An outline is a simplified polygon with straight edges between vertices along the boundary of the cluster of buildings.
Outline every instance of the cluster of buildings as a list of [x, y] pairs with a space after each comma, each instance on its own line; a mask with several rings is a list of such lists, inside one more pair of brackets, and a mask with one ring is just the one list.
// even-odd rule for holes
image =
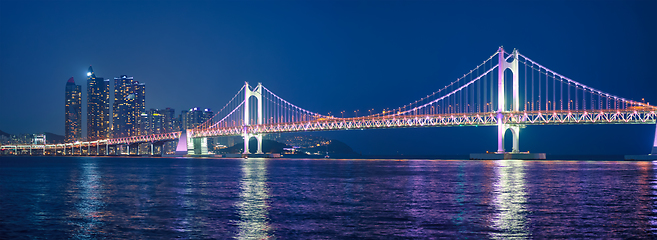
[[[114, 78], [113, 91], [110, 87], [110, 78], [97, 77], [90, 65], [87, 74], [87, 92], [86, 96], [87, 112], [86, 124], [87, 134], [85, 139], [82, 135], [82, 90], [81, 85], [76, 85], [73, 76], [67, 81], [65, 91], [65, 142], [92, 141], [104, 139], [173, 132], [193, 128], [212, 118], [214, 114], [210, 109], [193, 108], [188, 111], [182, 111], [179, 115], [175, 116], [175, 110], [170, 108], [162, 109], [146, 109], [146, 84], [135, 80], [133, 77], [124, 75]], [[171, 143], [169, 148], [175, 147], [175, 143]]]

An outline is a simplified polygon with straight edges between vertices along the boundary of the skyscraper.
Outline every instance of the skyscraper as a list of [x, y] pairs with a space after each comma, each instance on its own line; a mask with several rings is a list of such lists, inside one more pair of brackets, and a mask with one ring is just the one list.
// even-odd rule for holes
[[141, 114], [140, 120], [140, 124], [141, 134], [158, 134], [165, 133], [174, 132], [178, 130], [178, 128], [175, 124], [175, 110], [170, 108], [164, 109], [153, 109], [147, 110]]
[[112, 138], [132, 136], [141, 135], [141, 129], [139, 125], [139, 121], [142, 113], [145, 113], [145, 84], [134, 80], [134, 78], [124, 75], [114, 78], [114, 92], [113, 115], [113, 131]]
[[65, 93], [65, 142], [73, 142], [81, 140], [81, 135], [82, 131], [81, 126], [81, 86], [75, 84], [73, 76], [66, 82]]
[[178, 128], [175, 123], [175, 110], [170, 108], [165, 108], [167, 109], [160, 110], [160, 113], [163, 117], [163, 125], [162, 127], [164, 132], [173, 132], [178, 131]]
[[[134, 109], [135, 119], [138, 120], [141, 113], [143, 113], [146, 111], [145, 106], [145, 83], [140, 83], [136, 81], [135, 81], [133, 85], [134, 92], [135, 96], [134, 105]], [[141, 129], [136, 124], [135, 126], [133, 135], [142, 135], [147, 134], [139, 130]]]
[[109, 96], [110, 92], [109, 85], [109, 79], [105, 79], [101, 77], [96, 77], [91, 66], [90, 65], [87, 75], [87, 140], [91, 141], [110, 138], [109, 133], [110, 128], [109, 115], [110, 110], [109, 107]]
[[209, 120], [214, 116], [214, 114], [211, 109], [205, 109], [193, 108], [188, 111], [182, 110], [180, 117], [180, 128], [182, 132], [186, 129], [192, 129], [197, 127]]

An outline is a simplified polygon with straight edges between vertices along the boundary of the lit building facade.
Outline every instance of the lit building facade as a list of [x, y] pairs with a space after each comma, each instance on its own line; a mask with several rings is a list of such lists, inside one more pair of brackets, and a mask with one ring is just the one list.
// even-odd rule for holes
[[144, 134], [156, 134], [172, 132], [178, 131], [178, 127], [176, 125], [175, 110], [170, 108], [164, 109], [152, 109], [148, 110], [141, 114], [140, 121], [140, 131]]
[[159, 111], [162, 116], [163, 121], [162, 126], [164, 132], [172, 132], [179, 131], [179, 129], [176, 123], [177, 123], [175, 115], [175, 110], [170, 108], [165, 108], [167, 109], [163, 109], [159, 110]]
[[109, 138], [110, 136], [110, 91], [109, 79], [105, 79], [101, 77], [96, 77], [91, 66], [90, 66], [87, 73], [87, 140], [90, 141]]
[[158, 109], [151, 109], [141, 114], [140, 123], [140, 132], [143, 134], [156, 134], [165, 133], [163, 127], [164, 123], [164, 119], [162, 115]]
[[81, 112], [81, 86], [75, 84], [73, 76], [66, 82], [65, 93], [65, 142], [73, 142], [81, 140], [81, 135], [82, 131], [81, 120], [82, 119]]
[[194, 108], [187, 111], [182, 111], [179, 117], [180, 126], [180, 130], [191, 129], [195, 128], [202, 124], [211, 119], [215, 115], [211, 109], [204, 109]]
[[[173, 132], [179, 131], [178, 120], [175, 116], [175, 110], [170, 108], [164, 109], [153, 109], [147, 110], [140, 115], [139, 125], [141, 134], [157, 134]], [[171, 154], [175, 153], [177, 142], [167, 142], [163, 144], [161, 151], [167, 154]]]
[[124, 75], [114, 78], [114, 95], [113, 112], [112, 116], [113, 120], [112, 129], [112, 138], [133, 136], [145, 134], [143, 133], [139, 123], [142, 113], [145, 113], [145, 84], [134, 80], [134, 78]]

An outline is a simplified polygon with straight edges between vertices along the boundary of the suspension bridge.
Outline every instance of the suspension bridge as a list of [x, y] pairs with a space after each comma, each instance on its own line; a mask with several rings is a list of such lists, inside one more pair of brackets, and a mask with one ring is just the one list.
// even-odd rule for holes
[[[264, 134], [315, 131], [333, 131], [337, 130], [466, 126], [497, 126], [497, 154], [505, 153], [504, 136], [507, 131], [512, 131], [513, 145], [510, 153], [520, 153], [520, 129], [530, 125], [603, 124], [656, 124], [657, 107], [610, 94], [571, 79], [552, 70], [521, 54], [517, 50], [507, 53], [501, 46], [495, 53], [467, 73], [443, 87], [408, 104], [358, 117], [335, 117], [307, 110], [280, 97], [261, 84], [252, 87], [247, 82], [230, 101], [209, 120], [195, 128], [178, 132], [110, 139], [96, 141], [46, 145], [24, 145], [2, 146], [2, 149], [14, 149], [14, 153], [21, 149], [63, 150], [64, 155], [69, 148], [72, 155], [74, 149], [79, 148], [79, 155], [86, 146], [89, 154], [89, 149], [96, 148], [96, 154], [100, 154], [102, 146], [105, 150], [105, 154], [109, 153], [109, 146], [123, 145], [134, 146], [144, 143], [151, 143], [151, 152], [154, 145], [178, 139], [177, 154], [207, 155], [207, 138], [223, 136], [242, 136], [244, 140], [244, 154], [249, 154], [249, 144], [251, 137], [257, 140], [257, 154], [262, 154], [262, 139]], [[651, 155], [657, 155], [657, 127]]]

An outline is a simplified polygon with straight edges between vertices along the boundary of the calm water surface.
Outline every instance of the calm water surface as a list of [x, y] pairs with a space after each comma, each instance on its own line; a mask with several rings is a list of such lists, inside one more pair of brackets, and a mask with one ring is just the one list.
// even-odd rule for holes
[[628, 238], [653, 239], [657, 237], [657, 165], [651, 162], [575, 161], [512, 161], [375, 160], [201, 159], [81, 157], [0, 157], [0, 239], [168, 239], [172, 238], [193, 239], [340, 239], [363, 238], [389, 239], [420, 238], [518, 239], [549, 238]]

